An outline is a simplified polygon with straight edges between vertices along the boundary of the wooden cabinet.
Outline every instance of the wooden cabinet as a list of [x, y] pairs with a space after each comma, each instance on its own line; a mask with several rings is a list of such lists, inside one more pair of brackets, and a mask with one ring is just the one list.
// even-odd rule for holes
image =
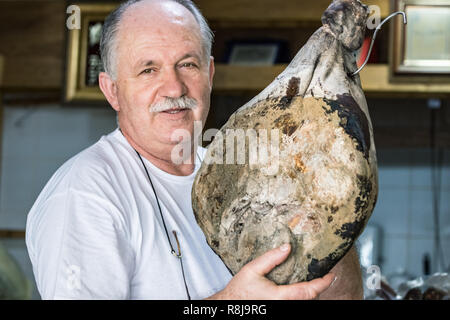
[[64, 59], [65, 43], [64, 38], [66, 14], [66, 2], [62, 0], [16, 0], [12, 1], [0, 1], [0, 53], [5, 59], [4, 81], [3, 86], [5, 90], [12, 91], [61, 89], [63, 85]]
[[[217, 69], [214, 88], [218, 94], [232, 94], [243, 91], [257, 92], [263, 88], [282, 71], [285, 65], [277, 65], [266, 67], [239, 67], [227, 65], [221, 56], [226, 48], [226, 41], [235, 37], [277, 35], [290, 41], [290, 56], [292, 57], [320, 25], [320, 17], [332, 0], [280, 0], [194, 0], [206, 17], [216, 35], [213, 51], [216, 58]], [[64, 87], [66, 44], [65, 36], [67, 15], [66, 10], [67, 2], [60, 0], [16, 0], [14, 1], [0, 1], [0, 54], [5, 55], [5, 71], [3, 89], [7, 91], [44, 91], [53, 90], [59, 98]], [[429, 96], [450, 96], [450, 84], [393, 84], [389, 82], [389, 68], [386, 59], [379, 65], [368, 65], [361, 74], [364, 89], [368, 96], [391, 96], [408, 97], [412, 95]], [[382, 18], [390, 13], [389, 0], [363, 0], [368, 5], [376, 5], [380, 7]], [[382, 32], [386, 36], [379, 40], [387, 44], [388, 25]], [[100, 93], [95, 99], [104, 99]]]

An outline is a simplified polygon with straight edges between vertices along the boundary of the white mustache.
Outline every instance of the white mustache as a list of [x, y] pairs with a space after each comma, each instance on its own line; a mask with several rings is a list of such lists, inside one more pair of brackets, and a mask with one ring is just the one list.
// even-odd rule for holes
[[197, 107], [197, 101], [193, 98], [192, 98], [185, 96], [181, 96], [183, 97], [175, 98], [171, 98], [169, 97], [162, 100], [151, 105], [149, 109], [150, 112], [161, 112], [166, 111], [172, 109], [193, 109]]

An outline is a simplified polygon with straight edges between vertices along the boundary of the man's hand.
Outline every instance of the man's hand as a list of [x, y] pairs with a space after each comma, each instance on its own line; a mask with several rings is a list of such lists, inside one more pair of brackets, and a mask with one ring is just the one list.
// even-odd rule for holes
[[315, 279], [308, 282], [303, 282], [287, 285], [278, 285], [264, 276], [288, 257], [291, 248], [288, 243], [278, 248], [273, 249], [269, 251], [245, 265], [231, 280], [223, 290], [208, 298], [216, 300], [236, 300], [240, 299], [244, 300], [248, 299], [261, 300], [277, 299], [294, 300], [304, 300], [315, 299], [325, 290], [330, 286], [335, 278], [334, 274], [330, 273], [321, 278]]

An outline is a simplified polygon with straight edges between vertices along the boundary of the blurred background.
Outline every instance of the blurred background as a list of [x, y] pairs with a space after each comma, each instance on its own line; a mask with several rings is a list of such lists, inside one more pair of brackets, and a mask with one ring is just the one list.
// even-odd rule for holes
[[[379, 266], [383, 281], [395, 290], [407, 280], [427, 279], [431, 274], [449, 272], [450, 253], [450, 1], [441, 1], [441, 6], [434, 6], [426, 1], [362, 1], [372, 7], [372, 23], [376, 23], [376, 15], [383, 19], [396, 10], [406, 10], [409, 21], [404, 27], [399, 16], [386, 23], [378, 33], [369, 62], [360, 75], [372, 118], [379, 168], [379, 194], [376, 208], [358, 244], [363, 267]], [[1, 145], [0, 174], [0, 298], [39, 298], [24, 240], [26, 217], [37, 196], [57, 168], [70, 158], [116, 128], [115, 113], [107, 104], [98, 88], [97, 75], [102, 68], [98, 53], [98, 41], [103, 19], [119, 2], [110, 1], [16, 0], [0, 0], [0, 129]], [[274, 79], [321, 24], [320, 17], [331, 1], [267, 0], [196, 0], [197, 4], [208, 20], [215, 34], [213, 53], [217, 65], [211, 109], [205, 128], [220, 128], [232, 113], [255, 95]], [[354, 53], [360, 64], [365, 58], [375, 25], [367, 28], [367, 38], [361, 51]], [[367, 292], [367, 298], [374, 297], [375, 292]]]

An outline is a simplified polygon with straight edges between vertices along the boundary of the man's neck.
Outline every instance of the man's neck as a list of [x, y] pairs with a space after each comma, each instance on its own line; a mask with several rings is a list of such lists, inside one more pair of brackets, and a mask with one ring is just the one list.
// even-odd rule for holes
[[173, 162], [171, 157], [173, 146], [170, 145], [165, 148], [162, 148], [157, 151], [152, 151], [146, 150], [138, 145], [127, 133], [122, 130], [120, 130], [125, 138], [128, 142], [141, 156], [145, 158], [158, 168], [170, 174], [178, 176], [186, 176], [192, 174], [195, 168], [195, 151], [192, 147], [193, 152], [191, 153], [189, 161], [185, 161], [180, 164], [177, 164]]

